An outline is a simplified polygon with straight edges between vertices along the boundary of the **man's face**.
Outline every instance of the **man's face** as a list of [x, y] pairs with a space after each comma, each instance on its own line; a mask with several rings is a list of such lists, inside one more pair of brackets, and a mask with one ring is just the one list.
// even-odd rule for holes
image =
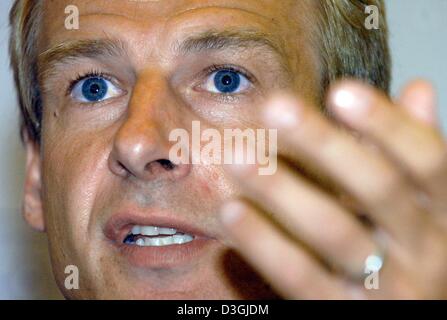
[[[37, 170], [41, 178], [41, 190], [45, 227], [48, 234], [53, 266], [57, 281], [65, 296], [77, 298], [229, 298], [269, 296], [268, 290], [221, 241], [225, 237], [216, 215], [222, 202], [237, 194], [239, 189], [226, 176], [222, 165], [171, 165], [168, 154], [173, 144], [168, 138], [173, 129], [182, 128], [190, 132], [192, 120], [200, 120], [202, 128], [213, 127], [222, 132], [226, 128], [257, 128], [254, 107], [275, 91], [284, 89], [299, 93], [303, 98], [315, 101], [319, 92], [318, 65], [309, 37], [312, 31], [313, 9], [307, 1], [248, 0], [244, 1], [219, 0], [211, 1], [187, 0], [135, 1], [126, 0], [44, 1], [44, 14], [38, 51], [43, 53], [40, 62], [43, 108], [42, 140]], [[80, 277], [80, 290], [66, 290], [64, 268], [69, 265], [77, 265]], [[76, 5], [80, 13], [79, 30], [68, 30], [64, 27], [67, 5]], [[162, 233], [176, 233], [179, 244], [155, 245], [164, 234], [156, 235], [153, 227], [171, 228], [176, 230], [157, 229]], [[56, 46], [65, 42], [65, 51]], [[28, 174], [34, 171], [29, 161]], [[132, 232], [146, 236], [129, 236]]]

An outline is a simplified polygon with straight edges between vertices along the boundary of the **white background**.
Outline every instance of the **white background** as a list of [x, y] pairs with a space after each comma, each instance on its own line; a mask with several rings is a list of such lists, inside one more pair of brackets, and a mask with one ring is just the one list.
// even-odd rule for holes
[[[26, 299], [61, 298], [55, 287], [49, 267], [45, 236], [34, 232], [25, 225], [20, 214], [24, 161], [24, 156], [17, 129], [18, 113], [7, 53], [8, 25], [7, 16], [12, 0], [0, 0], [0, 98], [1, 103], [0, 130], [0, 272], [0, 299], [13, 299], [22, 298]], [[447, 128], [447, 45], [446, 28], [444, 23], [447, 10], [447, 0], [387, 0], [389, 22], [391, 34], [391, 47], [393, 55], [393, 90], [394, 94], [405, 82], [415, 77], [423, 77], [433, 80], [439, 92], [441, 112], [444, 128]]]

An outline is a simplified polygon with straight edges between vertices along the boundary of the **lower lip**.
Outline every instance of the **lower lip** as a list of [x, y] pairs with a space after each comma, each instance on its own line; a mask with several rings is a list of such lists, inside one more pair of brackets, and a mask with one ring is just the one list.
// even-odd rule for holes
[[133, 266], [141, 268], [171, 268], [183, 265], [196, 260], [203, 254], [205, 250], [213, 242], [213, 239], [197, 237], [195, 239], [187, 243], [162, 246], [143, 246], [124, 244], [120, 244], [118, 247], [121, 255]]

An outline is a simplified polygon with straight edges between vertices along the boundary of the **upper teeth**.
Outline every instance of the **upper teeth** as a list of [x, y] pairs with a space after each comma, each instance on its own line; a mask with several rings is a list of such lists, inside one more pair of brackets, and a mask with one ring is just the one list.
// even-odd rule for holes
[[132, 234], [136, 235], [140, 234], [141, 235], [149, 236], [166, 235], [173, 235], [177, 233], [177, 230], [173, 228], [165, 228], [153, 226], [134, 226], [131, 231]]
[[[173, 228], [167, 228], [152, 226], [139, 226], [137, 225], [132, 228], [130, 233], [124, 241], [127, 244], [135, 244], [138, 246], [160, 246], [176, 244], [183, 244], [191, 241], [195, 238], [191, 235], [178, 232]], [[133, 236], [145, 236], [142, 238], [138, 238]], [[160, 238], [159, 235], [163, 235]]]

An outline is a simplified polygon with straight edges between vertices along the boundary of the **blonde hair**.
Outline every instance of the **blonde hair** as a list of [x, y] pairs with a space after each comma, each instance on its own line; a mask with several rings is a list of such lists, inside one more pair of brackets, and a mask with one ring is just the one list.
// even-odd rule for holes
[[[318, 35], [316, 43], [318, 47], [322, 64], [322, 75], [321, 94], [323, 95], [330, 83], [337, 79], [345, 77], [363, 79], [388, 93], [390, 80], [390, 59], [388, 47], [388, 34], [383, 0], [315, 0], [318, 7]], [[37, 43], [39, 27], [41, 20], [41, 0], [16, 0], [10, 12], [10, 23], [11, 27], [10, 42], [10, 55], [21, 113], [21, 128], [22, 138], [27, 137], [35, 142], [40, 142], [42, 107], [38, 78], [37, 61]], [[377, 6], [381, 14], [379, 30], [367, 30], [364, 25], [366, 17], [365, 8], [370, 5]]]
[[[323, 87], [326, 88], [334, 80], [347, 77], [361, 79], [389, 93], [391, 62], [388, 45], [388, 32], [386, 20], [386, 12], [383, 0], [319, 0], [320, 28], [321, 41], [316, 44], [320, 46], [321, 58], [324, 68]], [[380, 13], [379, 25], [377, 30], [368, 30], [365, 26], [366, 15], [364, 9], [369, 6], [376, 6]]]

